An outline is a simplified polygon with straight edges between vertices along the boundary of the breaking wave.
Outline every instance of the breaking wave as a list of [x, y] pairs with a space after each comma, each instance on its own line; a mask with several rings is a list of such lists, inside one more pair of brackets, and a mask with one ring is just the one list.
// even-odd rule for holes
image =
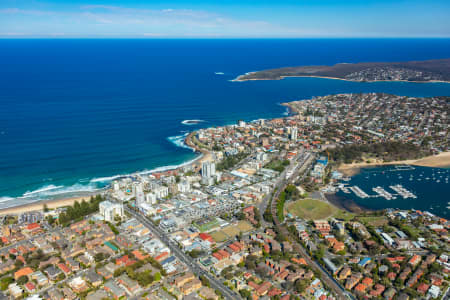
[[190, 149], [193, 151], [195, 151], [185, 143], [185, 140], [189, 133], [187, 132], [181, 135], [168, 137], [167, 139], [174, 144], [179, 147], [183, 148]]
[[183, 120], [181, 123], [181, 124], [186, 125], [194, 125], [205, 122], [207, 121], [197, 119], [193, 119], [191, 120]]

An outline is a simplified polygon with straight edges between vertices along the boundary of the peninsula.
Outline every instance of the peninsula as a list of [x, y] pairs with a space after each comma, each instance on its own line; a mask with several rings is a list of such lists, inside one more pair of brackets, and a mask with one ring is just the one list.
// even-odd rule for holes
[[432, 81], [450, 82], [450, 58], [446, 59], [402, 62], [379, 62], [357, 63], [342, 63], [331, 66], [305, 66], [287, 67], [251, 72], [237, 77], [234, 81], [265, 80], [279, 80], [288, 77], [312, 77], [329, 78], [360, 82], [389, 81], [434, 82]]

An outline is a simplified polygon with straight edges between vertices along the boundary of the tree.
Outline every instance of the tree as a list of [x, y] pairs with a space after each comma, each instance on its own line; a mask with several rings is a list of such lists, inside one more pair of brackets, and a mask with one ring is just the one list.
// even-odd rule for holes
[[15, 267], [18, 268], [22, 267], [24, 264], [21, 260], [16, 260], [14, 263]]
[[47, 204], [44, 204], [43, 206], [43, 210], [44, 212], [48, 212], [49, 210]]
[[299, 293], [303, 293], [306, 289], [309, 284], [308, 280], [300, 279], [295, 282], [295, 290]]
[[94, 258], [95, 262], [100, 262], [104, 260], [106, 258], [104, 253], [100, 252], [96, 254], [95, 253]]
[[245, 260], [245, 265], [247, 269], [252, 270], [256, 269], [256, 265], [257, 257], [253, 255], [248, 255]]
[[202, 281], [202, 285], [205, 286], [210, 287], [210, 283], [208, 279], [203, 275], [201, 275], [199, 276], [201, 283]]
[[239, 292], [242, 298], [246, 299], [250, 299], [251, 295], [250, 291], [246, 289], [242, 289], [240, 290], [239, 291]]
[[138, 280], [139, 285], [144, 286], [144, 287], [149, 285], [149, 284], [153, 282], [154, 279], [151, 274], [150, 271], [147, 271], [139, 273], [135, 276], [132, 277], [136, 277], [137, 282]]
[[5, 291], [12, 282], [13, 284], [14, 279], [11, 277], [4, 277], [0, 279], [0, 289], [4, 291], [4, 289]]
[[28, 277], [25, 275], [21, 276], [17, 279], [17, 284], [22, 285], [23, 285], [28, 282]]

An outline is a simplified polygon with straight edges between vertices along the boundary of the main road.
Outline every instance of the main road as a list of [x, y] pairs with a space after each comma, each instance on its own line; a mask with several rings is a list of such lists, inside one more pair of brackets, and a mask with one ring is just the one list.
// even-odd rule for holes
[[[279, 190], [285, 183], [287, 171], [291, 170], [298, 171], [299, 167], [304, 164], [305, 159], [311, 155], [309, 152], [305, 152], [302, 148], [299, 153], [292, 159], [288, 167], [284, 169], [282, 173], [279, 175], [274, 187], [274, 190]], [[260, 212], [260, 217], [263, 227], [267, 227], [269, 224], [264, 220], [263, 215], [266, 210], [268, 204], [273, 196], [270, 192], [263, 199], [258, 206], [259, 214]], [[290, 176], [295, 177], [296, 176]]]
[[198, 276], [202, 275], [208, 279], [212, 288], [219, 290], [226, 299], [240, 299], [239, 295], [231, 290], [227, 287], [215, 277], [208, 272], [202, 269], [192, 258], [188, 256], [171, 240], [167, 237], [165, 232], [155, 225], [142, 215], [134, 210], [124, 205], [124, 210], [135, 218], [145, 226], [157, 237], [164, 243], [166, 244], [175, 256], [189, 268], [192, 272]]
[[[306, 153], [305, 155], [300, 158], [299, 165], [295, 167], [294, 172], [290, 177], [286, 178], [282, 177], [282, 181], [276, 184], [278, 188], [272, 198], [271, 209], [273, 220], [275, 225], [282, 234], [288, 237], [290, 234], [286, 227], [281, 224], [278, 218], [277, 211], [277, 201], [280, 194], [288, 184], [294, 181], [299, 176], [304, 176], [314, 160], [314, 155]], [[304, 258], [308, 265], [315, 269], [315, 270], [321, 274], [321, 278], [330, 289], [337, 295], [339, 299], [354, 299], [354, 297], [345, 291], [345, 290], [323, 267], [311, 258], [305, 248], [294, 240], [292, 242], [295, 251], [299, 253]]]

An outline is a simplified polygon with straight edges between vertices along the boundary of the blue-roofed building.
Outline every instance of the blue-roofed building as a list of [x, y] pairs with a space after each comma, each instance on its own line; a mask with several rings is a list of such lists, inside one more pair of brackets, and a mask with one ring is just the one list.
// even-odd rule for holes
[[324, 156], [322, 156], [318, 158], [316, 162], [325, 165], [323, 166], [327, 166], [328, 162], [328, 158]]
[[360, 265], [361, 267], [365, 267], [371, 260], [371, 258], [367, 257], [363, 259], [357, 264]]
[[176, 260], [175, 256], [171, 256], [161, 262], [161, 265], [169, 264], [175, 261]]

